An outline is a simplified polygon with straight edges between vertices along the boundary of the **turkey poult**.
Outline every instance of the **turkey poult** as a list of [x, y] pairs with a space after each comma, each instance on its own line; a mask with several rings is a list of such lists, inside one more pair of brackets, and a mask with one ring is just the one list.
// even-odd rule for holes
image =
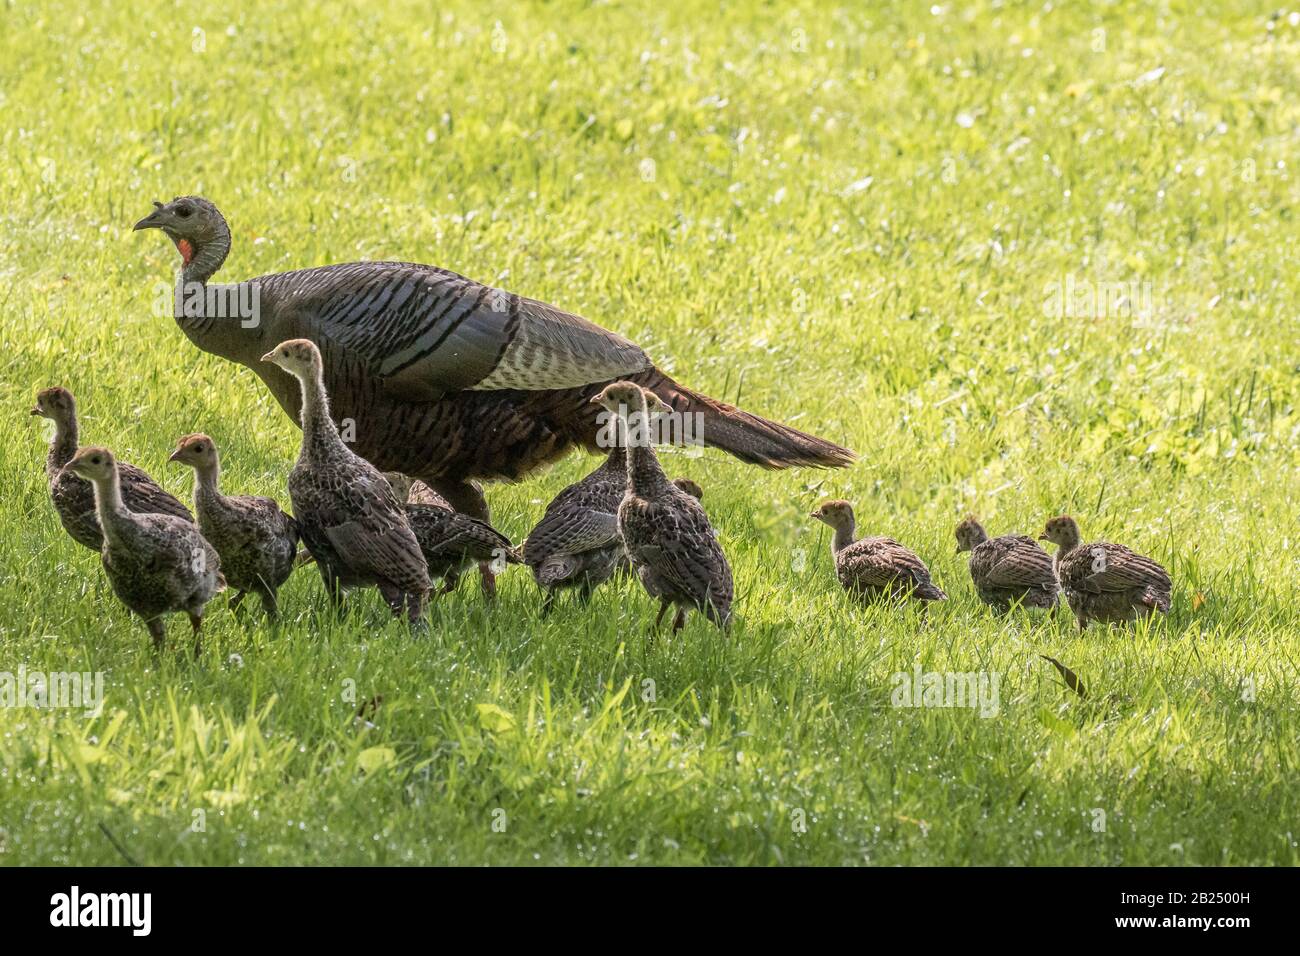
[[505, 565], [522, 563], [522, 559], [512, 547], [508, 538], [483, 521], [438, 505], [408, 503], [404, 507], [431, 577], [443, 580], [442, 594], [455, 590], [463, 573], [477, 563], [490, 563], [495, 571], [504, 570]]
[[67, 465], [67, 469], [92, 484], [98, 518], [104, 537], [100, 558], [113, 591], [127, 608], [142, 618], [157, 650], [161, 648], [165, 638], [164, 614], [183, 612], [189, 616], [194, 636], [194, 654], [198, 656], [204, 606], [226, 584], [220, 571], [220, 556], [192, 522], [172, 515], [134, 513], [124, 503], [117, 463], [108, 448], [92, 446], [79, 450]]
[[[617, 445], [599, 466], [583, 478], [563, 489], [548, 505], [543, 516], [524, 541], [521, 550], [538, 586], [545, 592], [541, 615], [548, 615], [560, 590], [576, 588], [580, 603], [586, 604], [597, 587], [628, 566], [626, 555], [618, 529], [617, 513], [627, 485], [626, 450]], [[672, 484], [699, 500], [703, 491], [689, 478], [676, 478]]]
[[[97, 518], [94, 494], [91, 484], [64, 468], [72, 459], [78, 449], [78, 422], [74, 397], [66, 388], [52, 387], [39, 391], [31, 414], [49, 419], [54, 423], [55, 430], [46, 461], [46, 471], [51, 499], [63, 527], [75, 541], [97, 552], [101, 549], [103, 539]], [[120, 461], [117, 466], [122, 497], [126, 507], [133, 512], [167, 514], [193, 522], [191, 514], [181, 502], [163, 489], [142, 470]]]
[[1103, 541], [1082, 545], [1077, 521], [1065, 515], [1049, 519], [1040, 538], [1060, 546], [1055, 558], [1057, 575], [1081, 631], [1092, 621], [1103, 623], [1122, 623], [1134, 621], [1141, 616], [1167, 613], [1170, 607], [1172, 584], [1168, 573], [1160, 564], [1121, 545]]
[[795, 465], [846, 466], [855, 455], [835, 444], [761, 418], [681, 386], [657, 368], [639, 346], [580, 317], [429, 265], [397, 262], [356, 262], [261, 276], [235, 285], [207, 287], [231, 250], [231, 233], [221, 213], [206, 199], [186, 195], [162, 205], [134, 225], [136, 230], [159, 229], [174, 242], [182, 261], [175, 314], [182, 331], [201, 349], [247, 366], [259, 375], [289, 416], [299, 418], [301, 392], [293, 378], [258, 361], [264, 351], [283, 339], [306, 337], [322, 348], [324, 381], [336, 415], [356, 421], [356, 452], [380, 468], [422, 478], [457, 510], [488, 521], [487, 505], [472, 478], [518, 480], [577, 445], [597, 451], [597, 414], [589, 401], [605, 382], [629, 377], [684, 415], [701, 414], [703, 440], [747, 462], [775, 469]]
[[626, 450], [626, 485], [617, 513], [617, 525], [629, 560], [646, 591], [662, 603], [655, 624], [657, 628], [669, 606], [678, 607], [672, 630], [681, 630], [691, 609], [702, 611], [711, 621], [723, 629], [730, 623], [733, 589], [732, 572], [708, 518], [697, 499], [667, 479], [658, 460], [651, 437], [650, 414], [669, 410], [652, 392], [629, 380], [610, 384], [591, 400], [617, 418], [618, 444]]
[[[448, 502], [422, 482], [396, 472], [389, 472], [384, 474], [398, 500], [402, 502], [425, 559], [431, 578], [443, 580], [442, 594], [456, 590], [461, 574], [475, 562], [494, 571], [503, 570], [505, 565], [523, 562], [507, 537], [485, 522], [455, 511]], [[486, 587], [487, 582], [494, 581], [494, 573], [484, 573], [485, 595], [493, 597], [496, 589]]]
[[957, 553], [970, 552], [969, 569], [978, 596], [983, 602], [1004, 613], [1017, 604], [1027, 608], [1056, 609], [1060, 590], [1052, 558], [1030, 536], [1010, 534], [991, 539], [976, 518], [968, 517], [956, 526]]
[[425, 597], [431, 585], [421, 549], [404, 511], [385, 476], [345, 446], [330, 413], [329, 400], [323, 382], [321, 356], [314, 343], [301, 338], [280, 343], [262, 359], [287, 371], [300, 382], [303, 395], [301, 406], [302, 441], [300, 454], [288, 478], [288, 488], [300, 536], [315, 559], [331, 601], [339, 605], [343, 588], [376, 585], [396, 617], [405, 612], [412, 625], [422, 623]]
[[908, 597], [927, 602], [946, 600], [947, 595], [932, 583], [929, 569], [914, 552], [889, 537], [872, 537], [854, 540], [856, 523], [852, 504], [843, 500], [828, 500], [809, 516], [828, 525], [834, 532], [831, 545], [838, 580], [846, 590], [866, 600], [871, 600], [882, 595]]
[[270, 619], [278, 618], [277, 593], [294, 568], [299, 536], [295, 522], [273, 499], [249, 495], [227, 496], [219, 488], [220, 468], [219, 453], [213, 440], [205, 434], [193, 434], [180, 438], [169, 460], [191, 466], [195, 472], [195, 509], [200, 530], [220, 555], [222, 572], [227, 582], [236, 592], [229, 602], [232, 609], [236, 609], [249, 591], [258, 595]]
[[[455, 511], [449, 502], [423, 482], [397, 472], [386, 472], [385, 476], [391, 485], [398, 500], [403, 503], [433, 578], [440, 578], [444, 581], [443, 594], [457, 588], [460, 576], [470, 563], [469, 558], [476, 558], [480, 568], [484, 594], [489, 600], [496, 597], [495, 574], [508, 563], [520, 563], [519, 555], [510, 547], [510, 542], [487, 522]], [[457, 518], [447, 518], [433, 511], [453, 513]]]
[[612, 577], [620, 561], [624, 559], [624, 550], [618, 527], [618, 509], [627, 486], [626, 453], [622, 447], [614, 447], [603, 463], [579, 481], [566, 487], [548, 505], [541, 519], [528, 535], [521, 547], [524, 560], [532, 572], [535, 582], [545, 593], [542, 608], [543, 616], [551, 611], [558, 591], [577, 587], [580, 601], [586, 603], [596, 588]]

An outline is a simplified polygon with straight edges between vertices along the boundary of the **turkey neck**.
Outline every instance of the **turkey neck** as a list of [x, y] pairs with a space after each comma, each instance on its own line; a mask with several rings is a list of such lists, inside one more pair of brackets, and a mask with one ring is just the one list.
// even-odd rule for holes
[[651, 497], [659, 494], [668, 483], [655, 451], [648, 424], [647, 407], [644, 398], [637, 408], [627, 415], [640, 415], [641, 427], [636, 430], [641, 433], [633, 438], [627, 419], [623, 415], [619, 416], [620, 442], [626, 449], [627, 489], [642, 497]]
[[626, 436], [627, 432], [625, 424], [621, 416], [615, 416], [615, 445], [610, 451], [605, 461], [600, 467], [599, 471], [604, 474], [624, 478], [627, 473], [628, 456], [626, 448], [627, 442]]
[[846, 522], [835, 527], [832, 542], [832, 553], [837, 553], [854, 543], [856, 523], [854, 518], [850, 517]]
[[76, 452], [78, 445], [78, 425], [74, 414], [66, 420], [55, 419], [55, 435], [51, 442], [46, 465], [47, 475], [53, 477], [63, 468]]
[[187, 284], [194, 283], [204, 286], [223, 264], [231, 249], [231, 237], [228, 226], [223, 217], [218, 214], [213, 234], [195, 245], [193, 258], [181, 269], [181, 277]]
[[329, 413], [329, 400], [324, 386], [321, 368], [313, 368], [309, 378], [300, 378], [302, 393], [301, 423], [303, 436], [299, 461], [323, 461], [347, 451], [343, 444], [336, 426]]
[[132, 524], [131, 512], [126, 508], [122, 498], [119, 474], [116, 465], [109, 475], [92, 483], [97, 516], [105, 541], [111, 543], [120, 543], [122, 526]]
[[1053, 569], [1058, 578], [1061, 576], [1061, 569], [1062, 563], [1068, 554], [1077, 549], [1080, 544], [1080, 537], [1076, 529], [1073, 533], [1068, 536], [1064, 541], [1060, 542], [1058, 550], [1053, 560]]
[[196, 481], [195, 486], [195, 499], [196, 505], [202, 505], [206, 503], [220, 503], [222, 496], [219, 490], [220, 465], [218, 461], [211, 464], [200, 465], [195, 468]]
[[1066, 557], [1066, 555], [1079, 547], [1081, 543], [1079, 533], [1076, 531], [1059, 544], [1059, 549], [1057, 553], [1057, 558], [1058, 562]]
[[[218, 215], [212, 234], [194, 243], [194, 255], [178, 272], [173, 314], [183, 331], [201, 348], [229, 358], [237, 358], [230, 350], [244, 340], [256, 341], [258, 325], [244, 326], [240, 315], [230, 313], [230, 304], [247, 303], [254, 293], [252, 287], [246, 289], [240, 285], [223, 285], [215, 288], [223, 289], [223, 301], [228, 304], [223, 312], [221, 306], [210, 310], [207, 306], [209, 281], [223, 264], [231, 249], [231, 237], [227, 223]], [[196, 297], [205, 305], [195, 310], [193, 304]], [[258, 317], [255, 310], [252, 318]]]

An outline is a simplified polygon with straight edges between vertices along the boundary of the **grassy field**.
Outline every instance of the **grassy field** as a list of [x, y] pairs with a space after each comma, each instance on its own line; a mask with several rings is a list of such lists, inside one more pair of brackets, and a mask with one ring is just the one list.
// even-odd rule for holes
[[[663, 3], [238, 3], [178, 14], [176, 4], [20, 3], [0, 2], [0, 432], [0, 671], [103, 671], [104, 711], [0, 708], [0, 861], [11, 864], [638, 863], [691, 864], [1294, 864], [1300, 860], [1298, 317], [1297, 243], [1300, 16], [1267, 17], [1251, 5], [974, 3], [786, 6], [736, 0], [720, 16]], [[63, 383], [81, 399], [83, 442], [106, 443], [188, 498], [192, 473], [165, 461], [178, 435], [205, 429], [224, 447], [226, 489], [280, 497], [299, 434], [250, 372], [198, 352], [153, 305], [177, 258], [157, 233], [131, 234], [152, 201], [190, 192], [213, 198], [230, 218], [236, 244], [222, 279], [368, 257], [429, 261], [570, 309], [636, 340], [686, 384], [855, 447], [862, 461], [849, 471], [764, 473], [717, 454], [666, 457], [670, 473], [696, 477], [736, 574], [738, 619], [729, 639], [697, 619], [676, 639], [644, 640], [656, 606], [629, 580], [541, 621], [530, 576], [512, 569], [490, 609], [473, 585], [434, 607], [429, 635], [412, 642], [370, 593], [343, 624], [327, 618], [318, 575], [301, 570], [283, 591], [284, 628], [238, 623], [218, 597], [199, 664], [179, 653], [187, 627], [172, 620], [174, 652], [155, 659], [144, 631], [111, 596], [97, 558], [62, 533], [45, 494], [43, 422], [26, 414], [38, 387]], [[970, 510], [997, 532], [1037, 532], [1053, 513], [1076, 513], [1086, 535], [1121, 540], [1167, 564], [1176, 584], [1170, 618], [1129, 632], [990, 613], [976, 601], [952, 528]], [[922, 621], [914, 611], [852, 605], [831, 573], [828, 530], [805, 516], [825, 496], [854, 499], [863, 532], [891, 534], [918, 550], [952, 598]], [[999, 712], [891, 706], [894, 673], [996, 674]], [[544, 476], [487, 491], [498, 527], [519, 541], [555, 492], [595, 464], [577, 453]], [[1090, 696], [1074, 696], [1040, 653], [1073, 667]]]

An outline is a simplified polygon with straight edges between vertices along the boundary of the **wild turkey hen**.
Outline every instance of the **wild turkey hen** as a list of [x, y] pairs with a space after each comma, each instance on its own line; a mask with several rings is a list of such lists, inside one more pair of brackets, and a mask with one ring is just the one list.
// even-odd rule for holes
[[260, 375], [287, 414], [298, 421], [301, 396], [295, 378], [259, 360], [265, 350], [286, 339], [305, 338], [317, 343], [324, 360], [325, 384], [336, 419], [355, 422], [353, 450], [383, 471], [399, 471], [425, 481], [457, 510], [488, 520], [486, 504], [472, 478], [518, 480], [577, 444], [596, 451], [599, 410], [589, 401], [607, 382], [626, 378], [653, 392], [677, 413], [701, 415], [702, 441], [768, 469], [802, 465], [837, 467], [852, 463], [854, 454], [838, 445], [750, 414], [679, 385], [661, 371], [637, 345], [578, 316], [433, 266], [399, 262], [354, 262], [262, 276], [232, 286], [207, 285], [231, 251], [231, 233], [221, 213], [206, 199], [187, 195], [162, 205], [134, 225], [136, 230], [159, 228], [174, 242], [182, 260], [175, 315], [182, 330], [200, 349], [242, 364]]

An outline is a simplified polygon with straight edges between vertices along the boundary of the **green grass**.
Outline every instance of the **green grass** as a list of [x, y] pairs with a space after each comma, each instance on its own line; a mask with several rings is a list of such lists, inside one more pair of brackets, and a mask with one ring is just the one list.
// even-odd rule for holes
[[[226, 15], [159, 4], [3, 3], [0, 33], [0, 669], [105, 671], [104, 713], [0, 708], [0, 860], [10, 863], [300, 863], [1294, 864], [1300, 860], [1297, 504], [1300, 500], [1297, 229], [1300, 27], [1239, 4], [1034, 4], [855, 5], [728, 3], [722, 18], [666, 3], [234, 4]], [[211, 605], [204, 659], [152, 655], [144, 631], [111, 596], [96, 557], [64, 536], [45, 497], [42, 428], [26, 414], [36, 388], [60, 382], [80, 396], [84, 442], [104, 442], [186, 495], [191, 473], [165, 462], [176, 436], [202, 428], [224, 446], [226, 489], [285, 496], [298, 433], [249, 372], [198, 352], [152, 306], [176, 259], [159, 235], [130, 233], [152, 200], [206, 194], [230, 217], [236, 245], [223, 279], [365, 257], [429, 261], [571, 309], [633, 338], [689, 385], [853, 446], [863, 459], [850, 471], [763, 473], [716, 454], [667, 461], [698, 480], [738, 581], [737, 624], [728, 640], [697, 620], [679, 638], [644, 641], [655, 607], [632, 581], [601, 590], [587, 612], [568, 605], [543, 623], [529, 575], [514, 569], [489, 609], [471, 586], [435, 607], [428, 637], [412, 642], [370, 593], [343, 624], [327, 619], [318, 576], [305, 569], [285, 589], [283, 631], [237, 623], [219, 598]], [[989, 614], [975, 599], [951, 529], [971, 509], [999, 534], [1072, 511], [1088, 536], [1117, 538], [1167, 564], [1176, 583], [1169, 620], [1131, 632]], [[828, 496], [853, 498], [865, 531], [890, 533], [917, 549], [952, 597], [923, 624], [913, 611], [854, 607], [833, 581], [826, 530], [804, 516]], [[924, 670], [998, 673], [1001, 713], [891, 707], [892, 674]], [[577, 453], [545, 476], [488, 490], [497, 525], [518, 541], [554, 492], [595, 464]], [[1063, 318], [1044, 306], [1050, 285], [1137, 282], [1152, 308]], [[1039, 654], [1060, 658], [1088, 684], [1089, 700], [1074, 697]], [[377, 694], [384, 699], [368, 727], [353, 715]]]

